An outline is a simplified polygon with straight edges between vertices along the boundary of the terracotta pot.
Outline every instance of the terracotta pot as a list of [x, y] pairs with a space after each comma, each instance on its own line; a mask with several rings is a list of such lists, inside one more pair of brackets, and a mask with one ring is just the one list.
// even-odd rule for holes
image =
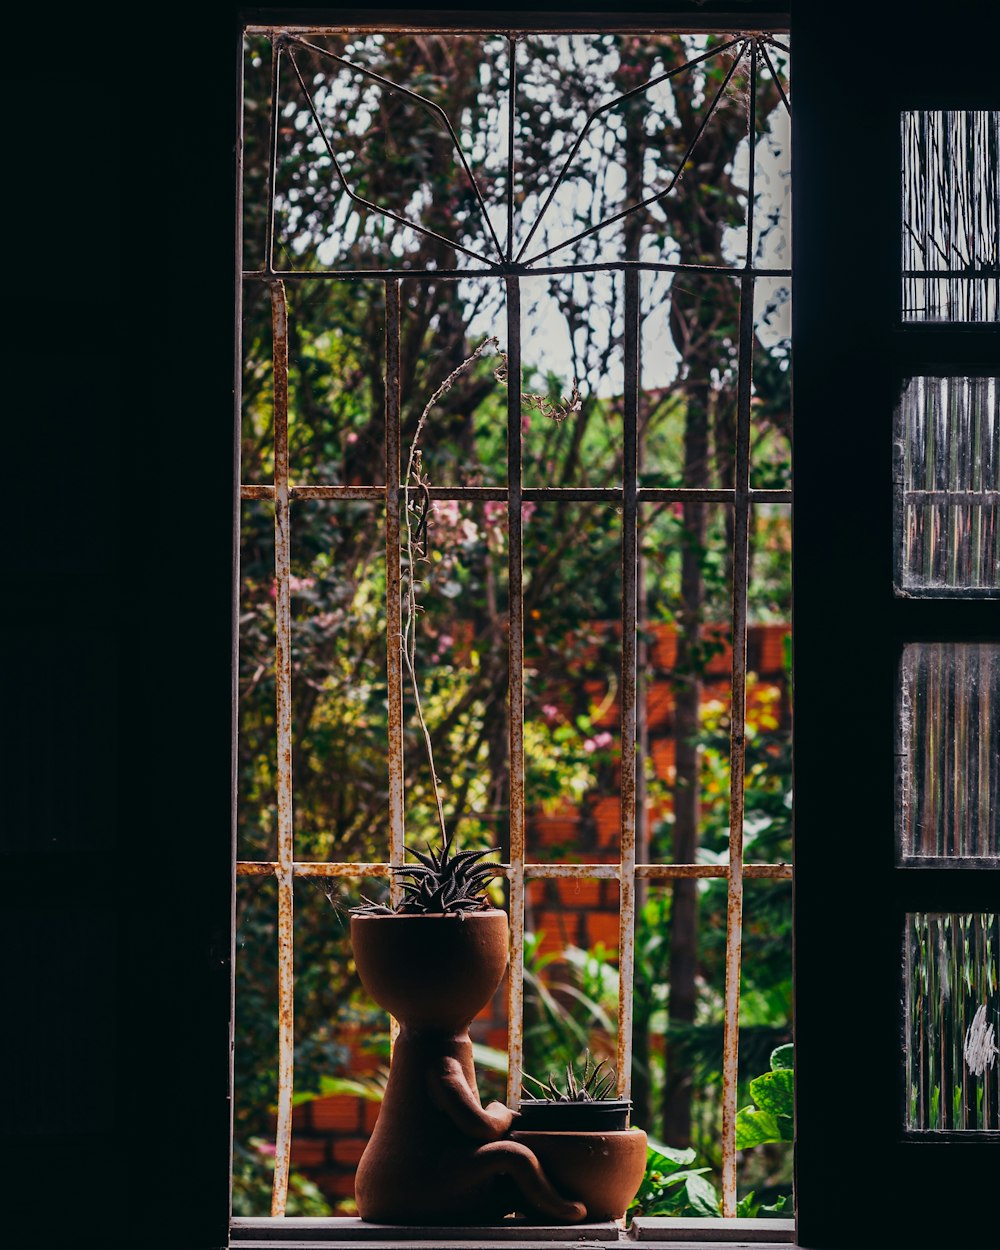
[[511, 1139], [528, 1147], [537, 1157], [547, 1176], [560, 1193], [583, 1202], [587, 1209], [587, 1220], [593, 1222], [621, 1219], [638, 1190], [645, 1173], [647, 1154], [647, 1135], [640, 1128], [617, 1132], [574, 1132], [514, 1131]]
[[354, 915], [351, 919], [351, 941], [360, 979], [371, 997], [404, 1025], [416, 1029], [463, 1029], [494, 994], [503, 977], [508, 957], [508, 923], [505, 911], [494, 910], [448, 915]]

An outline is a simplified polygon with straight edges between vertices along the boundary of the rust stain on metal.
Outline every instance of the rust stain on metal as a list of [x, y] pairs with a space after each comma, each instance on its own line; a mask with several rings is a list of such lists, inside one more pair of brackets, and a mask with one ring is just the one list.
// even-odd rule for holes
[[625, 276], [624, 392], [622, 522], [621, 784], [621, 826], [619, 868], [619, 984], [616, 1062], [618, 1098], [629, 1098], [631, 1084], [633, 1006], [636, 840], [637, 698], [638, 471], [639, 319], [639, 272], [631, 269]]
[[[535, 502], [602, 502], [620, 505], [622, 501], [622, 489], [614, 487], [523, 487], [521, 500]], [[387, 498], [387, 487], [374, 485], [293, 485], [288, 489], [292, 500], [332, 500], [381, 502]], [[706, 503], [736, 503], [735, 488], [678, 488], [642, 487], [636, 492], [639, 503], [699, 502]], [[507, 502], [509, 494], [504, 487], [447, 485], [429, 487], [427, 493], [432, 500], [450, 501], [457, 500]], [[791, 503], [791, 492], [783, 489], [762, 488], [748, 491], [751, 502], [772, 503]], [[269, 484], [249, 483], [240, 486], [240, 497], [245, 500], [270, 500], [274, 498], [274, 486]]]
[[[387, 642], [389, 861], [392, 865], [402, 865], [405, 859], [403, 717], [402, 696], [402, 652], [400, 506], [400, 318], [401, 294], [399, 281], [394, 279], [385, 283], [386, 324], [385, 329], [385, 474], [386, 626]], [[390, 899], [394, 905], [402, 898], [402, 887], [394, 875], [390, 877]]]
[[288, 432], [288, 336], [287, 307], [283, 285], [277, 281], [271, 285], [274, 395], [274, 458], [276, 622], [277, 842], [278, 923], [278, 1003], [279, 1013], [278, 1060], [278, 1099], [274, 1172], [271, 1206], [272, 1217], [285, 1214], [290, 1159], [294, 1054], [294, 968], [293, 877], [294, 848], [292, 770], [290, 551]]
[[[726, 969], [723, 1053], [722, 1132], [722, 1213], [727, 1219], [737, 1216], [736, 1131], [742, 926], [744, 891], [743, 848], [746, 690], [747, 602], [749, 569], [750, 467], [750, 413], [752, 372], [754, 279], [745, 275], [741, 280], [735, 481], [737, 496], [734, 522], [732, 668], [730, 763], [729, 863], [727, 904]], [[753, 161], [753, 106], [751, 102], [751, 165]]]
[[524, 863], [523, 872], [525, 878], [546, 879], [619, 879], [621, 870], [619, 864], [556, 864]]
[[523, 617], [521, 425], [521, 389], [520, 288], [517, 278], [506, 279], [508, 360], [507, 380], [509, 636], [509, 703], [510, 713], [509, 750], [510, 886], [509, 890], [510, 958], [508, 973], [508, 1068], [507, 1103], [515, 1108], [519, 1105], [523, 1060], [524, 892], [525, 818], [523, 725], [524, 715], [523, 680]]

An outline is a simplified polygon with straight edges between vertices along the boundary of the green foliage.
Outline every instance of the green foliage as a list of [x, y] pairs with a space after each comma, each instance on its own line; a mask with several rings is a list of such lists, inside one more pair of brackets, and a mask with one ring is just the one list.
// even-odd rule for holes
[[649, 1138], [646, 1171], [639, 1189], [627, 1212], [629, 1220], [636, 1216], [717, 1217], [721, 1214], [719, 1195], [713, 1184], [707, 1178], [709, 1167], [691, 1167], [698, 1156], [693, 1148], [678, 1150]]
[[780, 1195], [773, 1204], [763, 1204], [756, 1197], [754, 1191], [749, 1191], [743, 1198], [738, 1201], [736, 1211], [737, 1218], [776, 1218], [792, 1215], [792, 1201], [790, 1195]]
[[794, 1140], [793, 1107], [794, 1074], [792, 1063], [792, 1045], [787, 1045], [776, 1049], [771, 1056], [771, 1071], [750, 1081], [750, 1093], [755, 1105], [738, 1110], [736, 1121], [736, 1147], [741, 1150], [772, 1142], [788, 1142]]

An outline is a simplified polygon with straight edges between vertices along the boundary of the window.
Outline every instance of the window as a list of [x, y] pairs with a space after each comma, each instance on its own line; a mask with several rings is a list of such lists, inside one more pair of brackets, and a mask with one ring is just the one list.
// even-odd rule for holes
[[[553, 911], [540, 885], [593, 885], [614, 923], [611, 958], [570, 945], [570, 954], [599, 962], [616, 998], [588, 1007], [615, 1061], [620, 1095], [631, 1093], [638, 895], [673, 898], [672, 944], [699, 937], [693, 915], [699, 882], [726, 883], [714, 897], [726, 938], [716, 956], [723, 1214], [737, 1216], [736, 1127], [744, 900], [753, 897], [751, 936], [788, 906], [787, 728], [759, 747], [751, 776], [779, 816], [747, 812], [744, 734], [777, 730], [782, 685], [748, 682], [747, 617], [770, 614], [787, 634], [788, 420], [788, 46], [779, 33], [626, 35], [608, 33], [373, 33], [333, 28], [249, 28], [244, 220], [244, 533], [242, 723], [239, 924], [236, 1021], [267, 987], [252, 971], [276, 918], [277, 1124], [271, 1215], [286, 1213], [291, 1157], [321, 1142], [293, 1140], [293, 1066], [306, 1066], [295, 1010], [309, 1009], [304, 949], [340, 968], [317, 934], [335, 919], [297, 885], [323, 880], [342, 906], [368, 892], [419, 842], [430, 805], [427, 770], [406, 734], [408, 685], [397, 643], [410, 589], [402, 539], [415, 431], [422, 428], [420, 489], [427, 487], [429, 571], [420, 577], [419, 677], [442, 768], [447, 816], [475, 844], [500, 842], [512, 932], [506, 1015], [507, 1101], [517, 1102], [525, 1060], [525, 982], [556, 1000], [524, 964], [545, 936], [537, 913]], [[639, 639], [678, 653], [658, 691], [673, 700], [674, 785], [669, 809], [644, 736], [653, 660], [639, 656]], [[672, 1039], [665, 1125], [677, 1119], [691, 1073]], [[672, 1024], [705, 1025], [680, 1009], [693, 951], [673, 960]], [[238, 1115], [261, 1069], [244, 1067], [251, 1030], [237, 1029]], [[539, 825], [545, 804], [571, 828], [563, 849], [546, 848]], [[503, 349], [499, 373], [463, 360], [491, 332]], [[587, 846], [583, 815], [612, 808], [613, 836]], [[373, 620], [366, 668], [350, 654], [357, 615]], [[647, 780], [673, 822], [672, 846], [646, 808]], [[725, 838], [696, 849], [712, 803], [726, 825]], [[380, 832], [357, 831], [357, 781], [375, 797], [361, 812]], [[703, 780], [700, 738], [726, 736], [709, 747], [716, 774]], [[658, 632], [649, 612], [670, 607], [676, 627]], [[757, 1031], [787, 1041], [788, 1014]], [[424, 428], [420, 410], [435, 389], [443, 395]], [[648, 1065], [651, 1003], [643, 1003], [643, 1039]]]

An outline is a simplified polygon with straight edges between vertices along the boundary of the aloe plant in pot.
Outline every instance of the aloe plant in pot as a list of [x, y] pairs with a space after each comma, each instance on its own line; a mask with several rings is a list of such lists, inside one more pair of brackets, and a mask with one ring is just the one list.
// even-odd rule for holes
[[647, 1135], [643, 1130], [626, 1127], [631, 1103], [616, 1097], [616, 1073], [605, 1060], [595, 1064], [588, 1050], [579, 1077], [571, 1065], [567, 1067], [562, 1085], [550, 1076], [544, 1082], [526, 1074], [524, 1079], [541, 1095], [522, 1099], [512, 1139], [528, 1147], [540, 1160], [545, 1172], [560, 1191], [585, 1203], [589, 1220], [612, 1220], [622, 1218], [643, 1180], [647, 1154]]
[[366, 1222], [419, 1224], [485, 1224], [499, 1219], [516, 1209], [561, 1222], [577, 1222], [587, 1215], [583, 1203], [558, 1194], [529, 1146], [507, 1139], [515, 1113], [498, 1101], [481, 1106], [468, 1024], [498, 989], [508, 962], [508, 920], [505, 912], [492, 906], [485, 885], [499, 872], [484, 850], [458, 850], [447, 829], [430, 734], [423, 711], [416, 671], [416, 563], [427, 558], [429, 495], [418, 446], [429, 413], [444, 393], [495, 339], [488, 339], [444, 382], [425, 407], [414, 434], [404, 485], [406, 585], [402, 654], [427, 755], [440, 845], [412, 852], [416, 862], [391, 866], [399, 897], [392, 903], [365, 900], [351, 915], [351, 937], [358, 973], [370, 996], [396, 1018], [400, 1026], [378, 1122], [357, 1168], [355, 1192], [359, 1213]]

